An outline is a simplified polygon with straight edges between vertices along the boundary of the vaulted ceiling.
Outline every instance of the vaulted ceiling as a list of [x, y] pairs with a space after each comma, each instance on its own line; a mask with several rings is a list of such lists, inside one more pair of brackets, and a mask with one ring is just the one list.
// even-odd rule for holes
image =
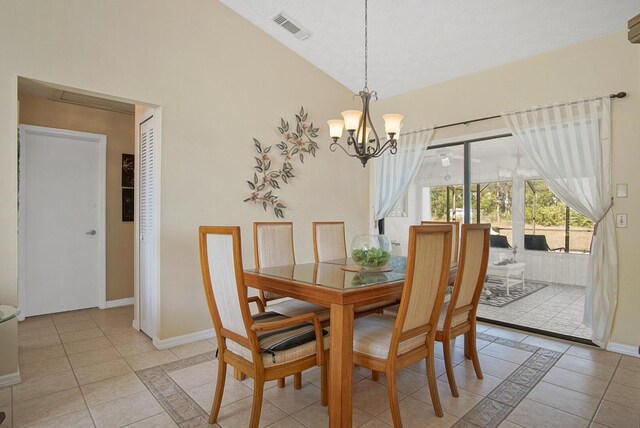
[[[369, 0], [369, 88], [378, 91], [380, 97], [388, 97], [588, 40], [625, 29], [629, 19], [640, 12], [640, 0]], [[239, 14], [355, 92], [363, 88], [364, 58], [364, 0], [220, 0]], [[312, 33], [303, 42], [273, 22], [271, 18], [283, 11]]]

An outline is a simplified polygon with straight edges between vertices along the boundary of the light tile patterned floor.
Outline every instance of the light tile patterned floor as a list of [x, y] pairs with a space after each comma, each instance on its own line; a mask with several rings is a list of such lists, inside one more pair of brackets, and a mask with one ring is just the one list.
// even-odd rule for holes
[[[582, 324], [585, 299], [585, 288], [580, 286], [551, 283], [547, 287], [502, 307], [497, 307], [480, 304], [477, 316], [489, 319], [543, 330], [581, 338], [589, 339], [592, 330]], [[519, 285], [514, 285], [510, 288], [517, 288]]]
[[[202, 341], [162, 351], [156, 350], [147, 337], [131, 328], [132, 308], [96, 309], [30, 318], [19, 324], [19, 354], [23, 383], [0, 389], [0, 411], [6, 411], [8, 418], [1, 427], [190, 427], [205, 427], [217, 374], [213, 341]], [[402, 371], [398, 379], [403, 420], [406, 427], [526, 427], [551, 426], [640, 427], [640, 359], [487, 325], [478, 327], [478, 346], [485, 379], [478, 380], [469, 361], [465, 360], [459, 337], [454, 350], [455, 370], [461, 397], [454, 398], [450, 395], [440, 347], [435, 348], [439, 391], [445, 414], [444, 418], [435, 417], [428, 392], [424, 364], [417, 364]], [[273, 382], [267, 385], [260, 426], [279, 427], [328, 427], [327, 408], [320, 406], [320, 376], [317, 368], [303, 374], [303, 388], [295, 391], [289, 378], [285, 389], [279, 389]], [[385, 376], [373, 383], [369, 371], [356, 367], [354, 375], [354, 426], [373, 428], [391, 426]], [[251, 379], [239, 382], [228, 375], [218, 427], [247, 427], [252, 397]]]

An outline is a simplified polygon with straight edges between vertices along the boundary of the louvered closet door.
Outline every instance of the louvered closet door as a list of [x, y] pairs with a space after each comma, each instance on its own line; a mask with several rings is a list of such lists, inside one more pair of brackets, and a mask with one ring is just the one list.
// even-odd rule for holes
[[139, 154], [140, 158], [140, 179], [139, 184], [140, 188], [139, 207], [139, 273], [140, 329], [151, 337], [154, 337], [155, 289], [155, 205], [156, 192], [155, 185], [154, 118], [153, 116], [140, 124], [139, 136], [140, 140]]

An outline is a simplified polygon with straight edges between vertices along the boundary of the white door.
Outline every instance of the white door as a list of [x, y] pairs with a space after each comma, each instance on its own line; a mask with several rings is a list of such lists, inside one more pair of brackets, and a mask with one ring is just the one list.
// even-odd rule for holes
[[154, 116], [150, 116], [139, 124], [139, 211], [138, 215], [139, 223], [139, 303], [140, 329], [148, 335], [154, 338], [155, 302], [155, 232], [156, 218], [155, 214], [156, 192], [155, 184], [156, 176], [155, 153], [155, 123]]
[[30, 316], [99, 306], [105, 285], [104, 220], [104, 187], [106, 136], [63, 130], [21, 125], [20, 130], [20, 262], [20, 303], [26, 316]]

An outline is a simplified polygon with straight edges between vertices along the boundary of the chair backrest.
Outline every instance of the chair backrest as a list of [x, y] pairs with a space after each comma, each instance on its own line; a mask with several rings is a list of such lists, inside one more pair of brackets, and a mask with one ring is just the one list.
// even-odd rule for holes
[[484, 285], [489, 255], [490, 231], [490, 224], [463, 224], [462, 228], [460, 260], [452, 294], [446, 314], [444, 328], [456, 327], [470, 320], [470, 315], [475, 315], [480, 296]]
[[508, 241], [507, 237], [503, 235], [491, 235], [490, 238], [490, 247], [497, 248], [506, 248], [510, 249], [512, 248]]
[[408, 255], [405, 282], [391, 345], [396, 354], [399, 343], [410, 338], [431, 333], [435, 334], [440, 311], [444, 300], [449, 272], [452, 235], [451, 227], [447, 225], [441, 226], [428, 225], [430, 226], [410, 226], [409, 233]]
[[459, 248], [459, 223], [454, 221], [455, 222], [437, 221], [421, 221], [421, 225], [425, 226], [438, 225], [436, 226], [445, 225], [449, 225], [452, 229], [452, 235], [451, 258], [451, 262], [458, 262]]
[[[254, 251], [256, 268], [261, 268], [294, 265], [295, 261], [293, 238], [293, 224], [290, 222], [254, 222]], [[284, 297], [277, 294], [268, 292], [260, 292], [263, 301], [278, 299]]]
[[330, 260], [342, 259], [347, 257], [346, 248], [345, 229], [344, 222], [313, 222], [312, 226], [313, 230], [313, 245], [315, 262], [318, 263]]
[[236, 226], [200, 226], [199, 232], [200, 258], [204, 289], [208, 305], [220, 347], [222, 338], [228, 338], [247, 348], [252, 349], [249, 332], [252, 321], [247, 299], [247, 290], [244, 285], [240, 233], [240, 228]]
[[526, 250], [546, 251], [550, 251], [550, 248], [546, 239], [546, 235], [541, 235], [525, 234], [524, 244]]

